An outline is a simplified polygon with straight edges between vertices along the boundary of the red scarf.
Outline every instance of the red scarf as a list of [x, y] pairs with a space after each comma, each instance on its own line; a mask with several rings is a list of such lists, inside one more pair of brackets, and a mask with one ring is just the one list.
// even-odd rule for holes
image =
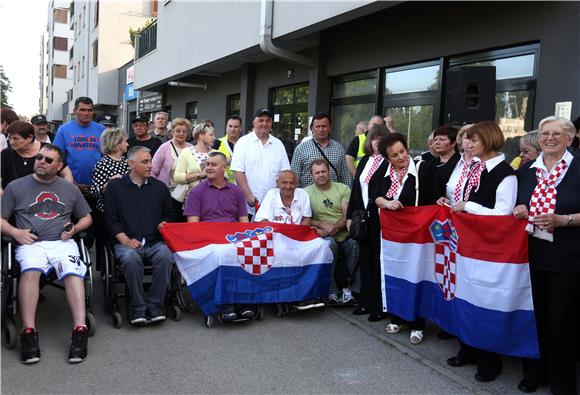
[[384, 159], [382, 155], [378, 154], [380, 155], [373, 155], [372, 158], [373, 161], [369, 170], [369, 171], [364, 180], [364, 183], [368, 184], [373, 175]]
[[402, 181], [407, 173], [408, 171], [408, 164], [403, 168], [401, 170], [397, 176], [394, 165], [391, 164], [389, 176], [392, 184], [387, 192], [386, 197], [393, 200], [395, 195], [396, 197], [399, 191], [402, 186]]
[[553, 214], [555, 210], [557, 197], [556, 181], [567, 167], [566, 163], [563, 159], [552, 169], [547, 178], [544, 177], [543, 172], [540, 168], [536, 168], [537, 184], [530, 199], [530, 208], [528, 221], [525, 230], [533, 236], [553, 243], [553, 230], [549, 230], [539, 229], [534, 223], [534, 217], [538, 215], [547, 214]]
[[464, 197], [463, 201], [468, 201], [472, 190], [475, 188], [476, 192], [478, 188], [480, 183], [480, 178], [483, 171], [486, 167], [485, 162], [481, 161], [473, 166], [467, 182], [466, 188], [464, 193]]
[[459, 202], [461, 199], [461, 193], [465, 179], [467, 178], [472, 166], [475, 161], [476, 160], [472, 159], [468, 162], [463, 162], [463, 168], [462, 168], [460, 176], [457, 183], [456, 183], [454, 191], [454, 202]]

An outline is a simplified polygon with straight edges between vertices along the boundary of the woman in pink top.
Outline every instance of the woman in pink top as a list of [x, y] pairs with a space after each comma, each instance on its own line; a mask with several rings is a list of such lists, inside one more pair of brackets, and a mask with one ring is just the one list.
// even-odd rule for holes
[[[174, 190], [176, 185], [173, 181], [173, 175], [175, 168], [177, 158], [184, 148], [193, 146], [186, 141], [191, 131], [191, 125], [190, 121], [184, 118], [175, 118], [172, 123], [171, 140], [162, 144], [155, 154], [152, 160], [152, 176], [162, 182], [166, 184], [170, 191]], [[174, 201], [176, 218], [181, 220], [183, 215], [181, 209], [182, 203]]]

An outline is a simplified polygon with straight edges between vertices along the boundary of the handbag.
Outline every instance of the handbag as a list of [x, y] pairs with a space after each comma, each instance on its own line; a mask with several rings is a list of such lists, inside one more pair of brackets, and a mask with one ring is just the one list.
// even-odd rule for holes
[[367, 235], [368, 229], [368, 222], [370, 217], [369, 210], [371, 203], [370, 199], [365, 210], [355, 210], [352, 212], [350, 229], [349, 232], [349, 237], [359, 242], [365, 240]]
[[186, 184], [177, 184], [171, 193], [171, 197], [177, 201], [181, 202], [182, 204], [185, 200], [188, 194], [190, 189], [190, 185]]

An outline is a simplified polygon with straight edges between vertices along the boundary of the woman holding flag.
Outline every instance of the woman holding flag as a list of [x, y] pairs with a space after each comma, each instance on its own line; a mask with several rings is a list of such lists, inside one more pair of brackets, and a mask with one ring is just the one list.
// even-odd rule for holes
[[527, 220], [526, 230], [529, 234], [529, 258], [533, 300], [537, 325], [541, 360], [523, 360], [524, 377], [517, 388], [525, 392], [534, 392], [537, 388], [550, 382], [552, 392], [558, 394], [576, 394], [576, 373], [574, 357], [574, 342], [578, 342], [579, 328], [575, 326], [580, 305], [580, 249], [578, 245], [580, 238], [580, 160], [567, 151], [573, 140], [576, 131], [573, 124], [565, 118], [552, 116], [539, 121], [539, 142], [542, 152], [536, 160], [525, 163], [518, 173], [519, 188], [517, 205], [512, 214], [517, 218]]
[[[439, 199], [437, 203], [451, 206], [452, 211], [463, 211], [471, 214], [482, 215], [510, 215], [515, 205], [517, 192], [517, 181], [514, 170], [505, 160], [505, 156], [499, 152], [505, 141], [503, 133], [496, 123], [491, 121], [478, 122], [466, 131], [465, 136], [466, 140], [465, 149], [473, 157], [479, 158], [478, 162], [464, 162], [457, 182], [454, 186], [452, 195], [448, 184], [447, 193], [447, 198]], [[501, 356], [496, 353], [474, 348], [460, 341], [460, 350], [457, 356], [448, 359], [447, 363], [451, 366], [456, 367], [472, 363], [477, 363], [477, 372], [474, 378], [481, 382], [489, 382], [494, 380], [501, 371], [502, 367]]]
[[[374, 197], [377, 207], [390, 210], [398, 210], [404, 207], [426, 205], [433, 204], [433, 167], [430, 163], [423, 161], [414, 162], [409, 155], [407, 143], [403, 135], [399, 133], [391, 133], [384, 137], [379, 143], [379, 151], [389, 163], [385, 174], [377, 193]], [[411, 323], [391, 314], [391, 324], [386, 325], [386, 332], [390, 334], [398, 333], [404, 325], [411, 327], [410, 342], [414, 345], [420, 344], [423, 340], [423, 330], [425, 326], [425, 318], [418, 318]]]

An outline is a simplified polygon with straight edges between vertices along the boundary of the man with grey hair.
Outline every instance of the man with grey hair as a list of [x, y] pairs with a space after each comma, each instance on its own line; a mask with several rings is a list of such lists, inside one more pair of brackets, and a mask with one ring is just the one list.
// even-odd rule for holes
[[[163, 309], [167, 290], [169, 285], [171, 268], [174, 262], [172, 254], [164, 243], [159, 230], [165, 223], [172, 220], [172, 204], [170, 195], [166, 185], [151, 176], [152, 163], [150, 150], [145, 147], [137, 146], [130, 149], [127, 156], [130, 172], [121, 178], [111, 180], [105, 192], [105, 221], [108, 232], [112, 239], [115, 256], [120, 261], [129, 293], [130, 303], [130, 323], [134, 325], [143, 325], [149, 322], [160, 322], [166, 319]], [[152, 283], [146, 301], [143, 286], [143, 272], [144, 260], [148, 261], [153, 267]]]
[[396, 132], [393, 126], [393, 121], [391, 116], [389, 115], [383, 118], [381, 115], [373, 115], [369, 120], [366, 131], [355, 136], [347, 148], [345, 157], [348, 170], [353, 177], [356, 173], [356, 169], [361, 158], [365, 155], [364, 150], [364, 146], [366, 139], [367, 132], [375, 125], [386, 125], [389, 132], [394, 133]]
[[367, 131], [367, 125], [369, 125], [365, 122], [362, 121], [358, 123], [357, 124], [355, 128], [355, 136], [362, 135], [360, 134], [365, 134]]
[[172, 138], [171, 133], [167, 126], [169, 120], [168, 113], [164, 112], [156, 112], [154, 119], [154, 123], [155, 129], [150, 133], [152, 137], [156, 137], [163, 142], [169, 141]]

